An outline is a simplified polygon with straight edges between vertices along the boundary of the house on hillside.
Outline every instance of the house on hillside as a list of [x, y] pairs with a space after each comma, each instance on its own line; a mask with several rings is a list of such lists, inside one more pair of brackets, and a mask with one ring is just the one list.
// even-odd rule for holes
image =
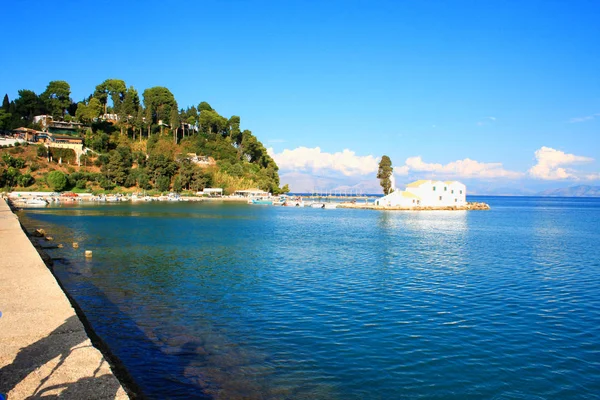
[[451, 207], [455, 206], [460, 207], [466, 205], [466, 186], [458, 181], [419, 180], [406, 185], [406, 191], [395, 191], [388, 195], [380, 199], [376, 200], [375, 204], [383, 206], [408, 208], [417, 207]]

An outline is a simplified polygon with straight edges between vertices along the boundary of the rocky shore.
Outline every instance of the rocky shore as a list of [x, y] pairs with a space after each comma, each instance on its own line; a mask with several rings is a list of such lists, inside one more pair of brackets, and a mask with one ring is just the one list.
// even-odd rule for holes
[[401, 207], [379, 206], [372, 203], [340, 203], [339, 208], [361, 209], [380, 210], [416, 211], [455, 211], [478, 210], [489, 210], [490, 206], [486, 203], [480, 202], [468, 202], [465, 206], [459, 207], [455, 206], [441, 207], [415, 207], [411, 208]]

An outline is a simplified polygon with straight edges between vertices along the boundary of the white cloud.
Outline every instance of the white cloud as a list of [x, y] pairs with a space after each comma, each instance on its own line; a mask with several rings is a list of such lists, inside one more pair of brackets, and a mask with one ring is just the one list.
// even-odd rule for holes
[[[562, 151], [544, 146], [535, 151], [535, 157], [538, 163], [528, 170], [530, 176], [538, 179], [547, 180], [580, 179], [576, 171], [565, 167], [574, 164], [590, 162], [594, 161], [592, 158], [565, 153]], [[584, 180], [587, 177], [583, 176]]]
[[582, 117], [575, 117], [570, 119], [569, 122], [572, 123], [578, 123], [593, 120], [597, 117], [600, 117], [600, 113], [596, 113], [594, 114]]
[[316, 172], [329, 170], [339, 172], [346, 176], [359, 175], [364, 175], [376, 173], [378, 166], [378, 159], [370, 155], [366, 156], [359, 156], [353, 151], [346, 149], [341, 152], [332, 153], [322, 152], [319, 147], [311, 148], [301, 147], [291, 150], [287, 149], [278, 154], [274, 152], [272, 148], [268, 148], [268, 152], [276, 162], [280, 169], [284, 170], [299, 171], [305, 171], [309, 170]]
[[420, 156], [415, 157], [411, 157], [406, 160], [406, 165], [410, 171], [423, 172], [430, 172], [446, 176], [453, 176], [467, 178], [520, 178], [523, 174], [519, 172], [509, 171], [504, 169], [501, 163], [485, 163], [474, 160], [468, 158], [461, 160], [454, 161], [444, 165], [436, 163], [425, 163]]

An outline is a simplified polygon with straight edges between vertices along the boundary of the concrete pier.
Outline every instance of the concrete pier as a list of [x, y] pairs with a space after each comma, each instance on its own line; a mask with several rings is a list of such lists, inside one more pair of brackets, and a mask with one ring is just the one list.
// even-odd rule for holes
[[4, 200], [0, 199], [0, 330], [0, 394], [9, 400], [36, 398], [91, 399], [125, 399], [129, 398], [100, 351], [93, 346], [73, 308], [51, 272], [46, 266], [22, 229], [18, 220]]

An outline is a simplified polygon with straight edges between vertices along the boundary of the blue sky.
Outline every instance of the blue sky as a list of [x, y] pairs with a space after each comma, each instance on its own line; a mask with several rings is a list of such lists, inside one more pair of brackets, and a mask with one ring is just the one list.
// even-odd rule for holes
[[91, 93], [97, 84], [108, 78], [119, 78], [140, 90], [153, 86], [168, 86], [182, 107], [207, 101], [224, 116], [241, 115], [243, 128], [252, 130], [271, 151], [293, 189], [303, 190], [313, 186], [375, 186], [373, 161], [385, 154], [392, 158], [399, 184], [418, 178], [454, 178], [463, 180], [477, 192], [516, 192], [600, 182], [600, 1], [244, 1], [189, 1], [169, 5], [158, 2], [61, 2], [43, 1], [11, 2], [3, 6], [5, 41], [0, 57], [0, 90], [13, 98], [24, 88], [42, 92], [50, 80], [67, 80], [71, 85], [73, 99], [79, 100]]

